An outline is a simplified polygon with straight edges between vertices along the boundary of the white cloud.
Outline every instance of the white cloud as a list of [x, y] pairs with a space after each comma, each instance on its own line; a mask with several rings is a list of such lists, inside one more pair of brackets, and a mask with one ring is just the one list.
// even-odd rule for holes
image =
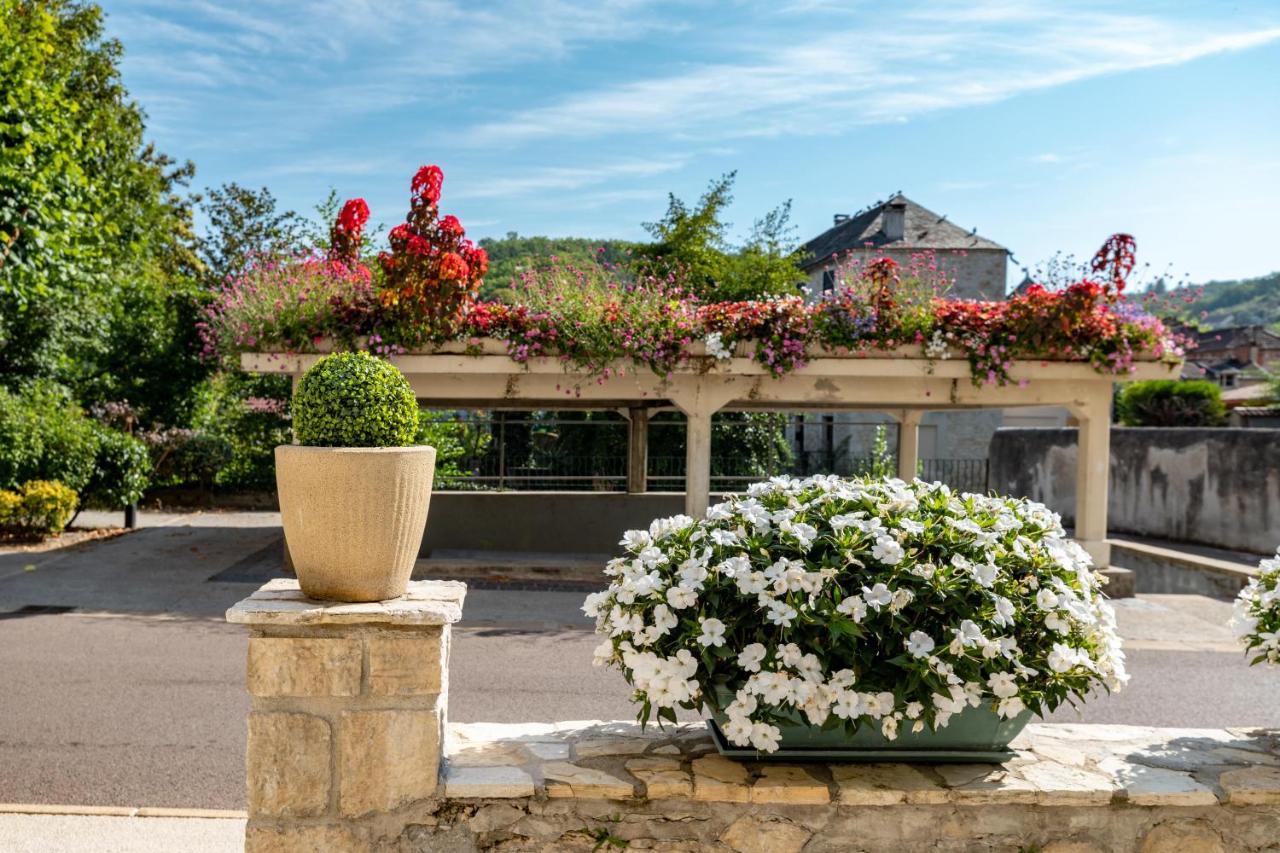
[[474, 128], [466, 138], [476, 144], [515, 144], [531, 140], [599, 137], [616, 134], [686, 135], [695, 138], [826, 133], [857, 124], [903, 121], [929, 112], [995, 102], [1025, 93], [1104, 75], [1187, 62], [1212, 54], [1260, 46], [1280, 39], [1280, 26], [1226, 29], [1220, 24], [1129, 14], [1117, 14], [1028, 1], [1024, 2], [929, 4], [925, 10], [901, 12], [885, 5], [857, 16], [819, 18], [828, 25], [805, 38], [779, 38], [761, 46], [745, 38], [737, 59], [700, 64], [683, 73], [647, 76], [581, 92]]
[[[465, 188], [452, 195], [459, 199], [509, 198], [544, 193], [569, 191], [630, 178], [646, 178], [678, 170], [686, 163], [683, 158], [665, 158], [652, 160], [619, 162], [593, 167], [544, 167], [493, 178], [474, 180]], [[654, 190], [638, 190], [648, 197]], [[614, 192], [634, 193], [628, 189]]]

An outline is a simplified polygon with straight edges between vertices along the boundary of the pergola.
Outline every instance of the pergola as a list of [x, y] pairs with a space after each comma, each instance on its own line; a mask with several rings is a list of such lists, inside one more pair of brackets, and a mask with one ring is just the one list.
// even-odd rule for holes
[[[1110, 549], [1106, 539], [1112, 389], [1116, 379], [1080, 362], [1028, 360], [1011, 368], [1012, 384], [975, 386], [965, 358], [924, 359], [917, 349], [859, 354], [816, 353], [803, 368], [778, 378], [742, 352], [725, 361], [697, 355], [666, 377], [625, 362], [607, 379], [568, 371], [559, 358], [537, 358], [521, 365], [507, 356], [502, 342], [485, 340], [477, 353], [449, 344], [431, 353], [394, 356], [389, 360], [405, 374], [420, 401], [439, 408], [614, 409], [625, 412], [630, 420], [629, 491], [644, 491], [648, 414], [652, 409], [671, 406], [685, 414], [687, 421], [685, 512], [699, 518], [709, 505], [711, 474], [711, 418], [719, 410], [868, 410], [887, 413], [899, 423], [898, 472], [906, 480], [916, 475], [918, 460], [918, 424], [927, 411], [1051, 405], [1065, 407], [1079, 424], [1075, 536], [1099, 566], [1109, 566]], [[296, 381], [322, 354], [249, 353], [242, 356], [242, 367], [251, 372], [291, 375]], [[1176, 365], [1146, 360], [1124, 379], [1153, 379], [1177, 376]]]

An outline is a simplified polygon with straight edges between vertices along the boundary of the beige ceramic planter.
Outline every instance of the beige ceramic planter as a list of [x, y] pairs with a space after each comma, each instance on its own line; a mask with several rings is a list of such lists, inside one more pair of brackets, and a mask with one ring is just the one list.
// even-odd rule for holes
[[424, 533], [434, 472], [435, 451], [432, 447], [344, 448], [283, 445], [275, 449], [276, 472], [282, 520], [288, 547], [302, 591], [311, 598], [353, 602], [387, 600], [404, 594]]

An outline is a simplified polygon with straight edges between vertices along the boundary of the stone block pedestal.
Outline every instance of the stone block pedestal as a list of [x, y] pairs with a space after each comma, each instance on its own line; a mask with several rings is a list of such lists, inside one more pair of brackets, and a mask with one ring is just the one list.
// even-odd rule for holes
[[350, 604], [305, 599], [295, 579], [273, 580], [227, 612], [228, 622], [248, 625], [251, 631], [247, 667], [247, 686], [253, 701], [248, 723], [246, 851], [343, 850], [372, 849], [380, 839], [398, 836], [419, 803], [437, 796], [446, 714], [450, 626], [460, 618], [466, 585], [454, 582], [412, 582], [403, 598], [383, 602]]

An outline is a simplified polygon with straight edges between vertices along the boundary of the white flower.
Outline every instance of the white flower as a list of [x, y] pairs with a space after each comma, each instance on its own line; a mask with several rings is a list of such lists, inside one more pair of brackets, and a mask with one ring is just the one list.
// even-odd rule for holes
[[606, 665], [613, 659], [614, 651], [612, 642], [608, 640], [603, 640], [595, 649], [593, 653], [593, 666], [602, 666]]
[[900, 588], [894, 591], [889, 607], [889, 611], [896, 614], [902, 611], [914, 598], [914, 594], [908, 589], [904, 588]]
[[961, 622], [960, 628], [956, 630], [956, 636], [964, 646], [970, 646], [982, 643], [985, 639], [979, 626], [973, 620], [966, 619]]
[[883, 606], [888, 605], [892, 600], [893, 594], [884, 583], [876, 583], [871, 588], [863, 587], [863, 598], [871, 608], [878, 610]]
[[666, 595], [667, 603], [674, 609], [679, 610], [688, 608], [696, 605], [698, 598], [696, 591], [686, 586], [673, 586], [668, 589]]
[[919, 658], [926, 657], [932, 652], [935, 647], [935, 641], [927, 634], [920, 631], [913, 631], [905, 641], [908, 652], [913, 656]]
[[778, 727], [762, 723], [755, 723], [752, 727], [750, 738], [751, 745], [760, 752], [774, 752], [778, 749], [781, 733]]
[[714, 543], [721, 546], [731, 546], [739, 543], [739, 536], [734, 530], [728, 530], [718, 529], [711, 532], [710, 536]]
[[859, 597], [855, 596], [843, 599], [836, 609], [840, 613], [850, 617], [855, 623], [860, 623], [866, 615], [867, 611], [867, 606], [864, 600]]
[[1018, 688], [1013, 673], [997, 672], [991, 674], [988, 678], [987, 685], [991, 692], [996, 696], [1000, 698], [1009, 698], [1018, 695]]
[[735, 745], [744, 747], [751, 744], [751, 734], [753, 725], [749, 719], [743, 718], [731, 718], [721, 726], [721, 730], [727, 740]]
[[984, 563], [982, 564], [972, 564], [971, 570], [977, 582], [981, 585], [989, 588], [993, 586], [998, 575], [999, 571], [997, 566], [991, 563]]
[[996, 596], [994, 600], [995, 610], [994, 621], [999, 625], [1007, 627], [1012, 626], [1014, 622], [1015, 607], [1012, 601], [1002, 596]]
[[904, 551], [897, 541], [887, 536], [878, 537], [872, 549], [872, 556], [877, 560], [888, 565], [896, 565], [904, 558]]
[[790, 627], [791, 623], [798, 615], [798, 611], [794, 608], [784, 602], [778, 601], [770, 601], [768, 608], [767, 617], [770, 623], [784, 627]]
[[881, 730], [883, 735], [886, 739], [891, 741], [896, 739], [898, 732], [898, 720], [893, 717], [887, 717], [882, 721]]
[[725, 624], [720, 620], [715, 618], [705, 618], [701, 620], [701, 634], [696, 640], [704, 646], [720, 646], [724, 645]]
[[739, 654], [737, 658], [738, 665], [743, 669], [749, 672], [759, 672], [761, 663], [766, 655], [766, 649], [764, 645], [760, 643], [752, 643], [744, 648]]
[[732, 351], [723, 344], [721, 332], [709, 332], [705, 338], [705, 345], [707, 353], [718, 360], [729, 360], [732, 356]]
[[1058, 603], [1058, 597], [1051, 589], [1041, 588], [1036, 595], [1036, 603], [1039, 608], [1046, 611], [1050, 611], [1056, 607]]
[[997, 705], [997, 714], [1003, 718], [1010, 718], [1016, 716], [1025, 710], [1025, 706], [1021, 698], [1015, 696], [1002, 699]]

